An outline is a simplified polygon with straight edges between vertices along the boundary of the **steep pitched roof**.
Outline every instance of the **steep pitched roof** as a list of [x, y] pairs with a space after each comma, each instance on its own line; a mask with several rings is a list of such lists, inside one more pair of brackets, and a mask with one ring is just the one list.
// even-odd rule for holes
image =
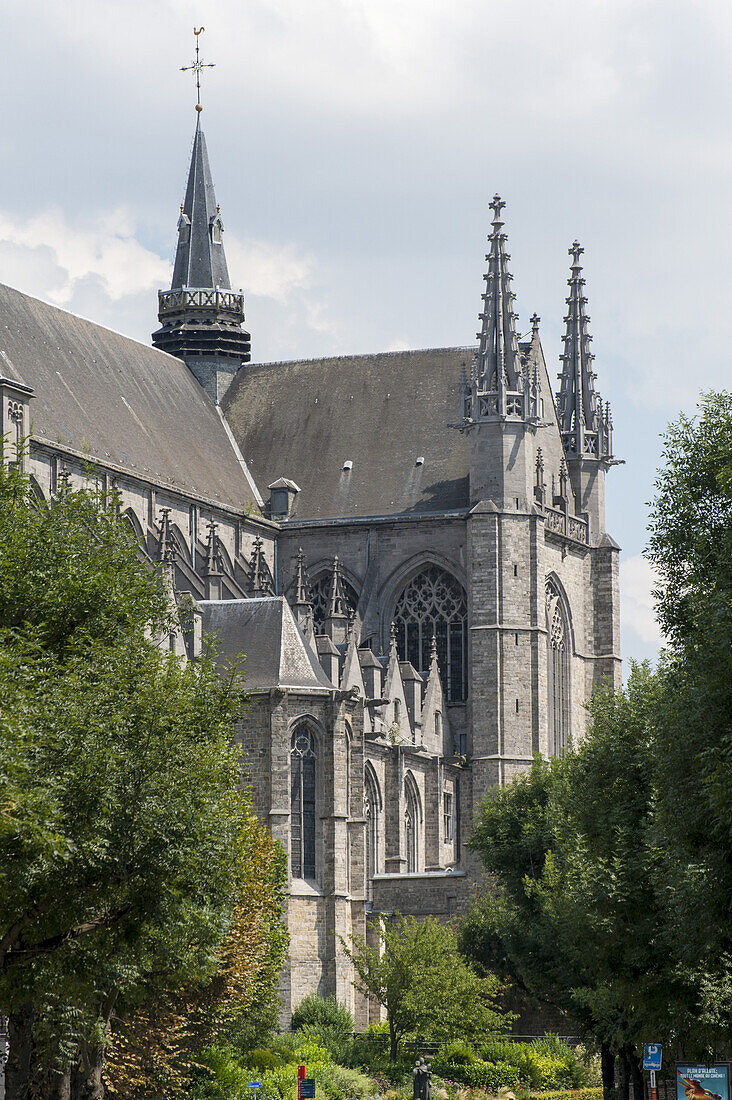
[[218, 287], [230, 290], [230, 282], [221, 234], [223, 228], [216, 200], [204, 134], [201, 129], [199, 116], [193, 146], [186, 193], [178, 225], [179, 236], [171, 288], [193, 287], [198, 288]]
[[459, 419], [459, 386], [462, 367], [471, 364], [473, 348], [446, 348], [254, 365], [240, 369], [224, 400], [224, 412], [257, 483], [267, 485], [282, 475], [295, 479], [300, 488], [293, 519], [441, 512], [468, 508], [469, 459], [467, 438], [447, 425]]
[[59, 442], [102, 462], [107, 461], [143, 478], [148, 477], [195, 495], [238, 509], [256, 503], [256, 489], [235, 450], [215, 406], [182, 361], [0, 284], [0, 372], [34, 389], [36, 397], [31, 406], [32, 437], [52, 443]]
[[244, 667], [247, 689], [253, 691], [278, 687], [314, 689], [332, 689], [331, 685], [318, 661], [309, 649], [285, 598], [281, 596], [240, 600], [200, 601], [203, 631], [216, 635], [218, 650], [218, 659], [221, 663], [243, 655], [247, 658]]

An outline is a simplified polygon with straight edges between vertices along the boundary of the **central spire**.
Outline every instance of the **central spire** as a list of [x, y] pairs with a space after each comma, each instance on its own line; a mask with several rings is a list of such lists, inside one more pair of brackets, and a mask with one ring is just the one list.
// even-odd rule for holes
[[178, 241], [171, 289], [196, 288], [208, 288], [231, 289], [222, 236], [224, 228], [215, 194], [205, 138], [198, 115], [186, 191], [178, 223]]
[[183, 360], [202, 386], [217, 403], [222, 399], [236, 371], [250, 360], [250, 335], [244, 328], [244, 295], [232, 291], [223, 243], [224, 226], [216, 199], [206, 144], [199, 111], [185, 195], [178, 221], [178, 240], [171, 289], [159, 292], [159, 319], [161, 326], [152, 336], [154, 346]]

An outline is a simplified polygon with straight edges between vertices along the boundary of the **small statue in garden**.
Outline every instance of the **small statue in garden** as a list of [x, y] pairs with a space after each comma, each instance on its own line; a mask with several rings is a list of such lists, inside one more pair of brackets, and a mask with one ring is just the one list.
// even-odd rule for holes
[[424, 1058], [420, 1057], [416, 1063], [413, 1072], [413, 1096], [414, 1100], [431, 1100], [431, 1080], [432, 1074], [430, 1066], [424, 1062]]

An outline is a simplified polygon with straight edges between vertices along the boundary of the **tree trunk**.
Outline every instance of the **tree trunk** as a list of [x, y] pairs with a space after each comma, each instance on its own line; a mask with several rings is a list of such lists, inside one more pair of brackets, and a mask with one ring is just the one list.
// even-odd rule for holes
[[632, 1086], [633, 1088], [633, 1100], [645, 1100], [645, 1088], [643, 1075], [641, 1065], [638, 1057], [634, 1049], [628, 1047], [628, 1058], [630, 1066]]
[[30, 1077], [33, 1041], [33, 1026], [34, 1012], [32, 1003], [28, 1002], [20, 1009], [9, 1016], [8, 1027], [8, 1057], [5, 1069], [5, 1100], [27, 1100]]
[[[104, 1100], [106, 1093], [103, 1078], [105, 1047], [104, 1041], [90, 1045], [83, 1036], [79, 1044], [79, 1055], [77, 1065], [71, 1070], [71, 1084], [69, 1100]], [[109, 1031], [110, 1022], [118, 994], [116, 989], [107, 995], [101, 1008], [99, 1021], [103, 1026], [103, 1030], [105, 1037]]]
[[393, 1021], [389, 1015], [388, 1021], [389, 1025], [390, 1049], [390, 1059], [393, 1063], [397, 1060], [398, 1050], [398, 1036], [394, 1027]]
[[618, 1057], [619, 1065], [619, 1085], [617, 1093], [618, 1100], [630, 1100], [631, 1070], [630, 1062], [628, 1056], [627, 1051], [624, 1047], [620, 1052]]
[[615, 1055], [608, 1045], [601, 1043], [601, 1068], [603, 1095], [603, 1100], [614, 1100], [615, 1096]]

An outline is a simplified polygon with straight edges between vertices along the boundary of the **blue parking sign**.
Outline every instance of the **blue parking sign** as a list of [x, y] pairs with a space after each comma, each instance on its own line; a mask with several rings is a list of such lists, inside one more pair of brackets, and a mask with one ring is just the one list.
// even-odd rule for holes
[[661, 1069], [662, 1057], [662, 1046], [658, 1044], [649, 1044], [644, 1047], [643, 1070], [659, 1071]]

